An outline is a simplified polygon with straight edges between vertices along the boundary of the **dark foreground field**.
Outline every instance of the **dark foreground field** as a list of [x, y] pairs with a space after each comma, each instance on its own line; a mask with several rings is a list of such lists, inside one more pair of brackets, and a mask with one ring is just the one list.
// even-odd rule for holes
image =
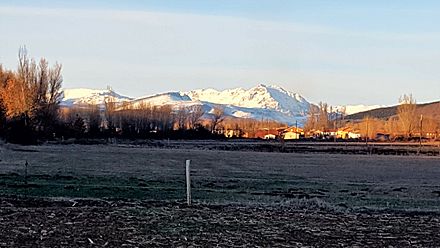
[[72, 201], [62, 200], [20, 200], [7, 198], [1, 200], [0, 217], [0, 231], [2, 235], [0, 239], [0, 247], [217, 247], [346, 247], [436, 247], [439, 243], [440, 221], [436, 215], [402, 213], [396, 214], [374, 213], [339, 213], [324, 211], [307, 211], [283, 207], [258, 207], [230, 205], [197, 205], [190, 207], [182, 204], [158, 202], [130, 201], [101, 201], [79, 200]]
[[[0, 152], [0, 247], [64, 247], [105, 246], [109, 247], [194, 246], [284, 246], [407, 246], [434, 247], [439, 245], [440, 191], [440, 158], [428, 156], [412, 156], [325, 154], [310, 154], [183, 149], [107, 146], [49, 146], [27, 147], [3, 145]], [[188, 208], [185, 203], [184, 159], [192, 159], [193, 191], [194, 205]], [[27, 159], [28, 163], [27, 174], [24, 166]]]

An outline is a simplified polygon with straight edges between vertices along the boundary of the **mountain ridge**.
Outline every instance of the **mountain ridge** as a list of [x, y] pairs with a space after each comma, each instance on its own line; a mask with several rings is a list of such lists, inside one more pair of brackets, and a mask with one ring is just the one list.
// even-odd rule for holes
[[[384, 107], [356, 113], [346, 116], [346, 119], [355, 120], [361, 120], [366, 117], [381, 119], [386, 119], [397, 115], [398, 111], [398, 105]], [[434, 102], [415, 104], [417, 105], [416, 114], [419, 115], [427, 115], [431, 116], [440, 117], [440, 101], [434, 101]]]
[[61, 106], [68, 106], [86, 104], [100, 105], [100, 106], [104, 105], [106, 99], [111, 98], [116, 102], [130, 101], [134, 99], [133, 98], [126, 96], [121, 95], [117, 93], [110, 88], [104, 89], [75, 88], [70, 89], [63, 89], [62, 94]]
[[289, 115], [302, 116], [306, 115], [310, 106], [310, 103], [297, 93], [294, 93], [277, 86], [260, 84], [249, 89], [237, 88], [220, 91], [211, 88], [194, 90], [185, 93], [193, 100], [205, 101], [218, 104], [231, 105], [239, 107], [250, 108], [272, 109]]
[[70, 89], [64, 89], [61, 105], [67, 107], [85, 104], [96, 104], [104, 108], [105, 106], [105, 101], [109, 100], [120, 103], [126, 102], [126, 105], [134, 107], [149, 105], [172, 105], [175, 110], [182, 107], [188, 107], [194, 105], [201, 105], [206, 113], [210, 113], [216, 107], [220, 106], [224, 109], [227, 116], [242, 118], [250, 118], [260, 120], [272, 120], [292, 125], [298, 123], [301, 127], [305, 122], [309, 109], [312, 104], [299, 94], [285, 89], [276, 85], [270, 85], [260, 84], [256, 86], [246, 89], [241, 87], [222, 90], [218, 90], [211, 88], [198, 89], [185, 92], [179, 91], [174, 91], [161, 93], [135, 98], [121, 95], [109, 88], [103, 90], [82, 88]]

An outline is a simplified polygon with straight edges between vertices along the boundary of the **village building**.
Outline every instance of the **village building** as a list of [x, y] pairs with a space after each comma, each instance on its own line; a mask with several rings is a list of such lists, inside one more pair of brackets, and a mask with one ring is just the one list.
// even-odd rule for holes
[[358, 132], [349, 132], [348, 135], [348, 139], [359, 139], [361, 138], [361, 134]]
[[275, 129], [270, 129], [264, 128], [266, 129], [261, 129], [256, 132], [255, 134], [255, 138], [264, 139], [268, 140], [271, 139], [276, 139], [280, 134], [279, 130]]
[[337, 131], [339, 130], [335, 129], [325, 129], [322, 133], [325, 138], [336, 138], [337, 136]]
[[300, 128], [294, 127], [290, 127], [292, 128], [288, 128], [281, 131], [281, 137], [285, 140], [296, 140], [302, 138], [300, 137], [304, 137], [304, 130]]
[[242, 130], [238, 129], [228, 129], [223, 131], [223, 135], [227, 138], [237, 138], [244, 137], [244, 132], [243, 134]]
[[346, 127], [338, 129], [336, 134], [337, 138], [342, 139], [357, 139], [361, 138], [361, 135], [359, 131], [357, 130], [353, 130], [353, 129], [349, 127]]
[[264, 136], [264, 139], [267, 140], [272, 140], [277, 138], [277, 136], [273, 134], [268, 134]]

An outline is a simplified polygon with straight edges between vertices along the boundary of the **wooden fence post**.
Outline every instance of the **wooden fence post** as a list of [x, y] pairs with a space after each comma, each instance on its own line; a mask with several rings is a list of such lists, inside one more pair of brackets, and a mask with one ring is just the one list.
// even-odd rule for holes
[[186, 160], [186, 178], [187, 194], [187, 203], [189, 207], [191, 204], [191, 187], [190, 170], [190, 160]]

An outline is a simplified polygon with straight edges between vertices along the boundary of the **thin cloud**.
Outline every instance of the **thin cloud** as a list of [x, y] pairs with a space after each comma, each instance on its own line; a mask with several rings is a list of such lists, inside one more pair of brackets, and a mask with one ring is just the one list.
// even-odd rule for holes
[[[7, 34], [0, 37], [0, 55], [15, 53], [19, 45], [27, 44], [32, 52], [37, 51], [42, 55], [64, 63], [64, 77], [66, 87], [84, 86], [103, 87], [109, 84], [129, 95], [156, 93], [160, 91], [221, 86], [225, 88], [238, 86], [249, 87], [258, 83], [275, 83], [302, 94], [312, 100], [324, 100], [333, 103], [378, 103], [377, 98], [388, 101], [384, 92], [391, 93], [397, 87], [407, 89], [416, 82], [423, 89], [434, 89], [424, 93], [426, 98], [433, 98], [433, 94], [438, 94], [439, 84], [434, 81], [440, 77], [436, 67], [439, 63], [438, 45], [440, 40], [439, 33], [412, 33], [374, 32], [298, 23], [249, 19], [236, 17], [144, 11], [33, 8], [0, 6], [0, 23]], [[366, 84], [374, 95], [372, 99], [365, 99], [366, 93], [361, 90]], [[16, 53], [1, 61], [16, 61]], [[32, 25], [26, 25], [30, 20]], [[14, 25], [24, 25], [16, 28]]]
[[152, 11], [117, 10], [77, 9], [55, 8], [16, 7], [6, 6], [0, 6], [0, 13], [4, 16], [39, 16], [69, 18], [96, 19], [103, 19], [117, 21], [122, 21], [139, 22], [166, 26], [174, 24], [183, 20], [189, 23], [210, 23], [215, 24], [244, 26], [251, 30], [265, 30], [311, 34], [339, 36], [345, 36], [371, 39], [376, 40], [401, 41], [417, 42], [436, 41], [440, 41], [440, 32], [404, 33], [382, 32], [374, 32], [356, 31], [337, 28], [329, 26], [323, 26], [298, 23], [261, 20], [257, 20], [238, 17], [211, 15], [205, 15], [185, 13], [172, 13]]

